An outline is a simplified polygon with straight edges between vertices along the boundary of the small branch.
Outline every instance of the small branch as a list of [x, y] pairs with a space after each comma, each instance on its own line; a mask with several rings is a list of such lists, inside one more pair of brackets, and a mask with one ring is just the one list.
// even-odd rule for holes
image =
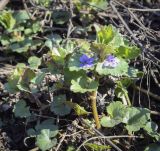
[[148, 92], [148, 91], [144, 89], [139, 87], [140, 86], [133, 86], [134, 88], [146, 94], [159, 101], [160, 101], [160, 96], [151, 92]]
[[92, 111], [96, 125], [97, 129], [100, 129], [101, 127], [99, 119], [98, 114], [96, 103], [97, 93], [97, 91], [95, 91], [91, 93], [90, 97], [91, 103]]
[[149, 49], [143, 46], [141, 42], [136, 38], [138, 37], [135, 37], [135, 36], [129, 27], [126, 23], [123, 18], [114, 5], [113, 2], [115, 2], [119, 4], [120, 3], [115, 0], [113, 1], [111, 0], [110, 3], [109, 3], [114, 12], [115, 12], [122, 23], [127, 30], [128, 32], [131, 36], [135, 42], [136, 44], [137, 42], [137, 45], [141, 48], [143, 52], [149, 59], [154, 60], [157, 62], [160, 62], [160, 60], [153, 55]]
[[62, 137], [57, 147], [56, 147], [55, 151], [57, 151], [61, 148], [60, 147], [66, 136], [66, 132], [65, 132]]
[[160, 116], [160, 112], [155, 111], [151, 111], [150, 110], [151, 114], [155, 115]]
[[[93, 137], [85, 141], [77, 148], [76, 151], [79, 151], [82, 146], [84, 146], [88, 142], [95, 139], [107, 139], [107, 140], [110, 140], [110, 139], [115, 139], [115, 138], [139, 138], [138, 136], [121, 135], [121, 136], [97, 136], [97, 137]], [[123, 151], [118, 147], [114, 143], [115, 146], [113, 146], [110, 144], [111, 146], [114, 147], [117, 151]], [[115, 146], [116, 146], [116, 147]]]
[[[83, 118], [81, 121], [90, 128], [94, 131], [95, 131], [96, 134], [102, 137], [105, 137], [101, 132], [93, 127], [90, 126], [92, 125], [89, 125]], [[119, 147], [114, 144], [109, 138], [106, 138], [107, 143], [118, 151], [122, 151]]]
[[24, 7], [28, 15], [31, 20], [35, 20], [34, 19], [31, 15], [27, 6], [26, 1], [27, 0], [22, 0]]
[[135, 11], [148, 12], [160, 12], [160, 9], [152, 9], [146, 8], [148, 9], [143, 9], [131, 8], [127, 8], [130, 10]]
[[9, 2], [9, 0], [1, 0], [0, 3], [0, 11], [4, 9], [4, 8]]

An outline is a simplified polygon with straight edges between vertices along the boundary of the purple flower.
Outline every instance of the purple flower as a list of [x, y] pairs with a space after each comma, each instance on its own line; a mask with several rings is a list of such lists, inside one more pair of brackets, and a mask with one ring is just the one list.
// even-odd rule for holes
[[117, 66], [119, 62], [119, 59], [118, 58], [113, 56], [114, 55], [111, 55], [107, 56], [107, 57], [105, 61], [104, 60], [103, 66], [108, 67], [112, 67], [113, 68]]
[[80, 67], [89, 68], [91, 68], [94, 64], [93, 65], [94, 59], [93, 57], [89, 58], [87, 55], [83, 54], [79, 59], [80, 63], [81, 61]]

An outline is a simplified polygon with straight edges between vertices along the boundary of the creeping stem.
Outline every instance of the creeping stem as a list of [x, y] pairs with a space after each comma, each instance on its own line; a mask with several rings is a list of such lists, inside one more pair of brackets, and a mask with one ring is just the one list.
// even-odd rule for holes
[[97, 93], [97, 91], [95, 91], [90, 94], [90, 99], [91, 103], [92, 111], [96, 125], [97, 129], [100, 129], [101, 127], [98, 115], [96, 103]]

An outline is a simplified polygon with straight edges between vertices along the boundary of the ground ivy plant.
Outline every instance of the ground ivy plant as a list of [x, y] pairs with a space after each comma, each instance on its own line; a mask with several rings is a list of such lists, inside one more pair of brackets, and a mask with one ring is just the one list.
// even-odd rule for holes
[[[51, 58], [47, 62], [43, 62], [43, 67], [45, 68], [40, 68], [42, 64], [42, 59], [35, 56], [30, 57], [28, 60], [28, 64], [18, 64], [15, 70], [8, 80], [8, 83], [6, 83], [5, 88], [11, 93], [15, 93], [19, 91], [32, 94], [40, 91], [42, 85], [47, 74], [53, 75], [57, 78], [56, 82], [53, 87], [48, 90], [52, 92], [56, 90], [63, 89], [75, 93], [88, 94], [88, 100], [91, 106], [93, 115], [97, 129], [101, 129], [101, 124], [100, 122], [96, 104], [97, 98], [97, 92], [99, 89], [100, 84], [100, 80], [107, 77], [114, 79], [116, 86], [116, 94], [120, 99], [124, 100], [128, 99], [127, 88], [126, 90], [127, 84], [125, 83], [132, 83], [132, 79], [134, 79], [138, 77], [139, 72], [134, 68], [129, 66], [130, 60], [136, 58], [140, 54], [140, 50], [135, 46], [130, 44], [119, 32], [116, 28], [111, 25], [106, 26], [96, 26], [96, 39], [90, 43], [86, 40], [62, 40], [59, 36], [55, 35], [51, 37], [49, 35], [47, 38], [44, 47], [49, 50], [47, 55]], [[82, 115], [90, 113], [80, 106], [76, 103], [72, 102], [66, 98], [66, 94], [60, 94], [53, 97], [53, 101], [50, 106], [50, 111], [59, 116], [64, 116], [70, 113], [73, 108], [77, 115]], [[40, 131], [35, 128], [29, 131], [30, 136], [32, 131], [34, 136], [35, 134], [37, 139], [36, 144], [43, 150], [53, 147], [53, 144], [56, 144], [55, 136], [57, 133], [53, 135], [51, 129], [45, 129]], [[22, 117], [27, 117], [31, 115], [27, 106], [22, 99], [20, 102], [16, 103], [14, 110], [15, 116]], [[120, 123], [123, 116], [122, 111], [115, 120], [111, 120], [107, 123], [105, 123], [105, 126], [112, 126]], [[134, 127], [128, 124], [126, 127], [129, 132], [134, 131]], [[139, 109], [134, 109], [134, 111], [139, 112]], [[56, 125], [53, 129], [57, 132]], [[129, 101], [126, 101], [128, 106], [130, 105]], [[131, 113], [131, 117], [133, 109], [129, 109]], [[19, 114], [25, 110], [26, 113]], [[45, 137], [46, 139], [48, 142], [43, 141]], [[140, 127], [136, 125], [137, 129], [141, 128]], [[122, 103], [119, 107], [123, 107]], [[126, 123], [128, 122], [126, 118]]]

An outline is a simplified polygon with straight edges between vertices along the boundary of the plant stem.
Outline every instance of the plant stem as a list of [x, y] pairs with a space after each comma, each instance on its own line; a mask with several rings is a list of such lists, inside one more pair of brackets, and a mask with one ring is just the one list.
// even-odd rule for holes
[[100, 129], [101, 127], [98, 115], [96, 103], [97, 93], [97, 91], [95, 91], [91, 93], [90, 96], [91, 103], [92, 111], [96, 125], [97, 129]]

